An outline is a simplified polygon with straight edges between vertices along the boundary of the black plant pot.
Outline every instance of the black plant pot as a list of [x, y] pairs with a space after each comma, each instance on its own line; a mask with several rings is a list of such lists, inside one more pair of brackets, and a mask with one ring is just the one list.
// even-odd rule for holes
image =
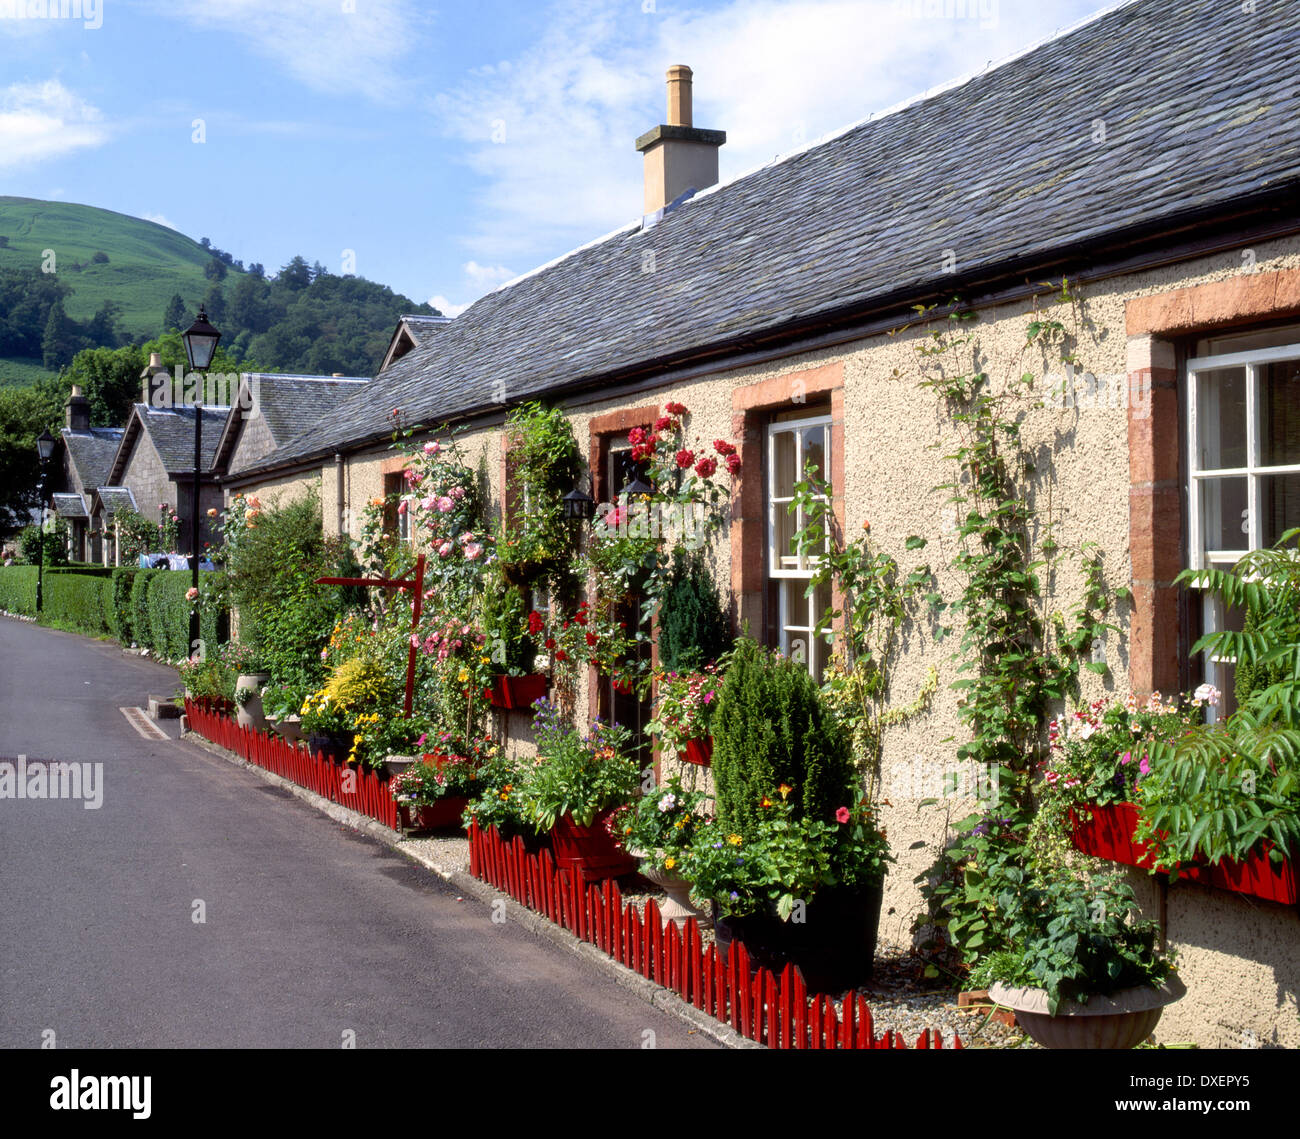
[[749, 956], [751, 970], [766, 968], [778, 975], [787, 963], [798, 967], [810, 992], [840, 992], [871, 979], [883, 893], [883, 885], [870, 888], [823, 888], [807, 906], [803, 922], [780, 920], [772, 906], [770, 912], [736, 917], [722, 916], [714, 902], [715, 935], [719, 953], [726, 957], [733, 939], [742, 942]]
[[354, 737], [348, 733], [313, 733], [308, 736], [308, 747], [310, 752], [313, 756], [320, 752], [326, 759], [342, 763], [351, 752]]

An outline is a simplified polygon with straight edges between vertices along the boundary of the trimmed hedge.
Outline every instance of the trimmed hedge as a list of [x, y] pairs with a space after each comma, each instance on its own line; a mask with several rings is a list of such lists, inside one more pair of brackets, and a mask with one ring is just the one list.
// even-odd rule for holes
[[[180, 660], [189, 655], [189, 604], [185, 596], [191, 581], [190, 573], [167, 570], [139, 570], [132, 568], [93, 567], [93, 573], [46, 568], [42, 619], [94, 636], [113, 635], [127, 647], [132, 643], [149, 648], [154, 655], [169, 660]], [[14, 566], [0, 569], [0, 609], [34, 617], [37, 567]], [[225, 613], [204, 612], [201, 622], [201, 635], [211, 651], [228, 639], [228, 617]]]

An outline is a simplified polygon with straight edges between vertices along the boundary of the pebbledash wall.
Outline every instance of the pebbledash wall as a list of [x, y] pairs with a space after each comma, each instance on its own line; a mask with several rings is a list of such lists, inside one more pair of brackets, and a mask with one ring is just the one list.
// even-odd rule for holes
[[[1039, 308], [1076, 334], [1077, 370], [1105, 381], [1073, 407], [1046, 406], [1026, 411], [1021, 431], [1040, 454], [1034, 506], [1057, 523], [1057, 539], [1067, 551], [1086, 541], [1099, 546], [1109, 588], [1130, 587], [1134, 598], [1112, 614], [1126, 634], [1105, 644], [1108, 678], [1086, 673], [1082, 696], [1178, 691], [1189, 675], [1174, 578], [1184, 566], [1185, 492], [1179, 469], [1185, 429], [1177, 361], [1196, 335], [1300, 318], [1300, 239], [1289, 238], [1152, 270], [1091, 280], [1080, 266], [1081, 317], [1076, 327], [1067, 305]], [[845, 534], [854, 536], [868, 520], [872, 538], [907, 569], [923, 562], [935, 569], [942, 594], [957, 597], [961, 582], [946, 568], [956, 550], [956, 515], [937, 486], [953, 476], [945, 458], [956, 436], [937, 395], [918, 386], [924, 323], [830, 349], [785, 356], [775, 363], [731, 369], [619, 398], [593, 400], [568, 408], [575, 434], [597, 461], [605, 444], [650, 421], [670, 398], [689, 406], [692, 433], [707, 445], [719, 437], [741, 444], [744, 472], [733, 501], [730, 537], [714, 549], [717, 579], [732, 586], [737, 627], [764, 628], [765, 487], [762, 427], [777, 413], [828, 408], [832, 418], [832, 470], [837, 509]], [[1169, 887], [1139, 871], [1132, 878], [1148, 913], [1161, 919], [1191, 994], [1165, 1012], [1157, 1037], [1163, 1042], [1192, 1041], [1204, 1046], [1300, 1046], [1300, 916], [1293, 910], [1183, 882]], [[938, 644], [925, 623], [910, 630], [893, 682], [893, 702], [906, 706], [922, 691], [930, 665], [939, 669], [940, 685], [928, 711], [887, 734], [882, 779], [884, 818], [897, 862], [888, 877], [881, 935], [906, 942], [923, 903], [914, 879], [931, 865], [949, 824], [979, 806], [969, 796], [924, 808], [919, 801], [943, 795], [943, 772], [955, 770], [955, 741], [962, 738], [951, 640]], [[327, 530], [357, 532], [364, 507], [403, 466], [399, 456], [380, 447], [246, 490], [274, 500], [318, 482]], [[1063, 365], [1025, 343], [1033, 305], [1021, 302], [982, 308], [973, 326], [980, 366], [997, 384], [1026, 373], [1061, 376]], [[501, 502], [504, 464], [500, 415], [472, 424], [461, 442], [472, 465], [483, 455], [495, 504]], [[1064, 558], [1050, 584], [1049, 608], [1067, 612], [1081, 595], [1077, 563]], [[503, 730], [513, 746], [529, 749], [527, 718], [511, 715]], [[909, 534], [929, 540], [924, 551], [905, 551]], [[577, 707], [596, 706], [583, 691]]]

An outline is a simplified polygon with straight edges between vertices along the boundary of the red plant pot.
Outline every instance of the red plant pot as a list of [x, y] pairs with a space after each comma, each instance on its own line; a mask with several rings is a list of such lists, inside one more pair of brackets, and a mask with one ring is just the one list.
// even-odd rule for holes
[[416, 806], [404, 803], [398, 803], [399, 827], [404, 832], [412, 830], [431, 830], [462, 826], [462, 815], [468, 803], [467, 796], [446, 796], [433, 804]]
[[545, 697], [547, 693], [547, 678], [539, 673], [526, 676], [518, 677], [499, 675], [494, 678], [492, 687], [489, 691], [489, 701], [493, 706], [513, 710], [530, 710], [534, 702]]
[[639, 867], [639, 860], [620, 850], [605, 827], [605, 821], [615, 808], [598, 813], [590, 826], [578, 825], [569, 814], [558, 819], [551, 832], [557, 867], [586, 882], [615, 877], [634, 872]]
[[713, 748], [713, 741], [711, 736], [687, 740], [684, 755], [686, 761], [703, 767], [710, 767]]
[[1135, 804], [1125, 802], [1102, 805], [1087, 805], [1070, 811], [1074, 845], [1084, 853], [1126, 865], [1150, 869], [1153, 864], [1153, 857], [1147, 845], [1135, 842], [1133, 836], [1138, 824], [1138, 813]]

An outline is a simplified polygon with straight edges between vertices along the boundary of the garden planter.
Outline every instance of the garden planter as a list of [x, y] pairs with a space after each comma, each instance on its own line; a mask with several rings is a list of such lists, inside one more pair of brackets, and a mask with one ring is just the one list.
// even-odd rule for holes
[[468, 798], [464, 796], [446, 796], [432, 804], [415, 805], [404, 803], [398, 803], [398, 815], [399, 829], [403, 835], [416, 830], [463, 829], [462, 816], [468, 804]]
[[547, 693], [547, 678], [539, 673], [526, 676], [516, 677], [501, 675], [494, 677], [492, 687], [489, 691], [489, 700], [493, 706], [508, 709], [530, 711], [534, 702], [545, 697]]
[[[384, 765], [389, 777], [393, 778], [408, 770], [418, 762], [418, 758], [414, 756], [389, 755], [385, 758]], [[429, 757], [425, 756], [426, 762]]]
[[[261, 697], [261, 689], [270, 682], [270, 674], [260, 673], [242, 674], [237, 677], [236, 686], [237, 722], [240, 727], [252, 728], [258, 731], [268, 730], [268, 723], [264, 714]], [[242, 689], [252, 693], [244, 703], [239, 704], [238, 695]]]
[[580, 878], [584, 882], [617, 877], [637, 870], [638, 861], [618, 847], [605, 826], [605, 820], [613, 809], [598, 813], [589, 827], [575, 823], [570, 814], [556, 820], [551, 835], [558, 870], [568, 870], [575, 879]]
[[769, 912], [737, 917], [720, 915], [714, 902], [715, 934], [719, 953], [726, 957], [733, 939], [742, 942], [749, 956], [751, 969], [766, 968], [778, 975], [787, 963], [798, 967], [810, 992], [839, 992], [871, 979], [884, 885], [868, 888], [825, 888], [807, 905], [804, 922], [782, 921], [771, 906]]
[[1187, 990], [1175, 973], [1159, 988], [1147, 986], [1122, 990], [1109, 996], [1092, 995], [1085, 1004], [1062, 1000], [1055, 1017], [1048, 1014], [1048, 993], [1039, 988], [1010, 988], [996, 983], [989, 988], [990, 999], [1015, 1010], [1017, 1022], [1030, 1037], [1045, 1048], [1127, 1049], [1135, 1047], [1149, 1037], [1156, 1027], [1165, 1006], [1182, 998]]
[[691, 882], [664, 869], [656, 867], [648, 862], [642, 862], [639, 873], [648, 881], [666, 892], [668, 900], [658, 907], [663, 920], [675, 922], [680, 925], [690, 918], [694, 918], [700, 928], [709, 928], [713, 924], [711, 916], [695, 906], [690, 897]]
[[[1300, 900], [1294, 857], [1275, 864], [1269, 858], [1266, 849], [1241, 862], [1225, 859], [1216, 865], [1205, 863], [1178, 867], [1178, 878], [1287, 905], [1296, 905]], [[1085, 853], [1119, 863], [1150, 870], [1153, 864], [1151, 852], [1145, 844], [1134, 842], [1132, 836], [1138, 824], [1138, 808], [1130, 802], [1100, 806], [1094, 805], [1071, 812], [1074, 845]]]
[[354, 737], [348, 733], [313, 733], [308, 736], [308, 749], [313, 756], [320, 752], [325, 759], [338, 763], [344, 762], [351, 751]]
[[710, 767], [713, 748], [713, 741], [711, 736], [687, 740], [685, 751], [685, 761], [704, 767]]
[[291, 743], [296, 742], [302, 738], [300, 716], [294, 715], [273, 722], [272, 727], [280, 736]]

